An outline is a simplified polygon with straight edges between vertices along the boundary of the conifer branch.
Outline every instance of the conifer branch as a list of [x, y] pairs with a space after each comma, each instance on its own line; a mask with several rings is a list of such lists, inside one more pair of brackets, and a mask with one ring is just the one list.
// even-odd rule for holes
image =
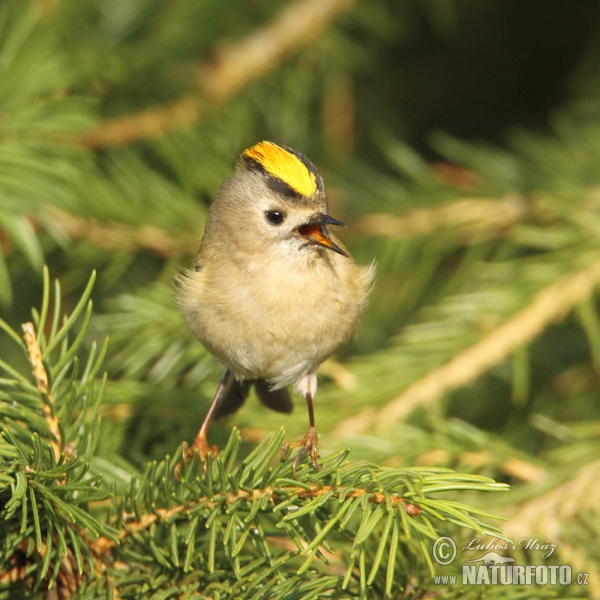
[[218, 506], [226, 508], [234, 504], [262, 502], [266, 499], [274, 506], [283, 500], [293, 496], [302, 501], [310, 501], [325, 495], [340, 502], [349, 498], [356, 500], [365, 497], [369, 503], [383, 505], [390, 504], [394, 507], [401, 505], [409, 517], [421, 515], [421, 509], [417, 506], [406, 501], [402, 496], [395, 494], [385, 494], [368, 490], [364, 488], [353, 488], [349, 490], [346, 486], [317, 485], [303, 486], [284, 485], [277, 487], [267, 487], [263, 489], [239, 489], [235, 494], [231, 491], [199, 499], [195, 502], [157, 509], [151, 514], [144, 514], [140, 520], [132, 513], [122, 515], [119, 519], [113, 517], [113, 522], [121, 521], [126, 524], [117, 536], [120, 540], [143, 531], [160, 522], [166, 522], [180, 514], [202, 508], [210, 510]]
[[[231, 491], [200, 499], [194, 502], [172, 506], [168, 508], [157, 508], [151, 513], [142, 514], [140, 518], [134, 513], [124, 514], [118, 518], [113, 517], [112, 522], [124, 523], [116, 537], [100, 537], [88, 543], [90, 550], [105, 563], [109, 560], [110, 552], [129, 538], [136, 536], [156, 525], [168, 523], [180, 515], [188, 515], [202, 509], [208, 512], [219, 506], [225, 513], [229, 507], [240, 502], [250, 506], [257, 503], [261, 505], [261, 510], [266, 511], [270, 507], [275, 508], [278, 504], [292, 496], [299, 500], [308, 502], [326, 495], [328, 500], [336, 499], [340, 502], [347, 499], [357, 500], [364, 497], [369, 503], [384, 506], [389, 505], [393, 507], [402, 506], [408, 516], [413, 517], [421, 515], [421, 508], [406, 501], [401, 495], [369, 491], [365, 488], [354, 488], [349, 491], [347, 487], [337, 486], [318, 486], [302, 487], [285, 485], [278, 488], [270, 487], [263, 489], [239, 489], [235, 494]], [[264, 502], [268, 498], [268, 505]]]
[[335, 17], [346, 11], [353, 5], [355, 0], [297, 0], [288, 4], [272, 22], [252, 33], [236, 45], [223, 45], [212, 64], [201, 66], [198, 71], [197, 84], [207, 97], [218, 101], [222, 101], [232, 96], [251, 81], [260, 77], [279, 65], [289, 54], [317, 38]]
[[503, 360], [519, 347], [530, 342], [551, 323], [560, 320], [570, 311], [589, 298], [600, 283], [600, 260], [596, 259], [587, 267], [573, 274], [564, 277], [540, 291], [530, 305], [520, 311], [479, 342], [459, 354], [443, 366], [432, 371], [411, 385], [400, 395], [380, 409], [372, 418], [379, 428], [385, 428], [395, 421], [403, 419], [417, 407], [432, 403], [445, 393], [467, 384], [496, 364]]

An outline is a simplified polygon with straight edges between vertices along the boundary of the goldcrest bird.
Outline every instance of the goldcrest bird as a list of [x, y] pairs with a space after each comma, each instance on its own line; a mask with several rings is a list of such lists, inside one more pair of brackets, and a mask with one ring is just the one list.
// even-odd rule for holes
[[329, 231], [330, 226], [343, 227], [343, 223], [329, 215], [323, 181], [313, 164], [303, 154], [265, 140], [244, 151], [233, 175], [222, 184], [210, 208], [200, 249], [192, 269], [181, 275], [177, 301], [187, 325], [196, 337], [226, 368], [205, 419], [192, 445], [202, 457], [215, 450], [208, 445], [207, 432], [211, 420], [239, 410], [254, 385], [257, 396], [267, 408], [286, 413], [292, 412], [292, 402], [286, 387], [292, 385], [307, 400], [309, 418], [309, 431], [297, 444], [299, 448], [293, 463], [294, 474], [301, 460], [309, 454], [314, 469], [318, 470], [318, 443], [313, 407], [319, 365], [352, 336], [366, 307], [375, 268], [357, 266], [344, 247]]

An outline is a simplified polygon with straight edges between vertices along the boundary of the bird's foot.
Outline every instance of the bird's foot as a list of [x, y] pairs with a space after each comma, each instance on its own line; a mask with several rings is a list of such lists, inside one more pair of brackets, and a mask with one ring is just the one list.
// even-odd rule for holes
[[[209, 445], [206, 436], [199, 433], [190, 447], [186, 441], [181, 442], [182, 461], [178, 462], [175, 468], [175, 476], [179, 481], [182, 466], [194, 458], [193, 457], [196, 450], [200, 459], [204, 460], [208, 454], [215, 456], [218, 454], [218, 448], [214, 445]], [[206, 470], [206, 465], [204, 467]]]
[[281, 450], [283, 456], [286, 457], [291, 447], [297, 447], [299, 448], [294, 457], [292, 469], [293, 477], [296, 478], [296, 471], [298, 466], [305, 457], [310, 455], [312, 466], [315, 472], [319, 471], [321, 467], [318, 463], [320, 456], [318, 452], [318, 436], [315, 427], [310, 427], [304, 437], [297, 442], [283, 444]]
[[218, 454], [218, 449], [216, 445], [209, 445], [206, 434], [201, 430], [196, 436], [191, 446], [185, 449], [188, 454], [188, 457], [193, 455], [196, 450], [198, 451], [198, 454], [201, 459], [205, 459], [208, 454], [215, 456]]

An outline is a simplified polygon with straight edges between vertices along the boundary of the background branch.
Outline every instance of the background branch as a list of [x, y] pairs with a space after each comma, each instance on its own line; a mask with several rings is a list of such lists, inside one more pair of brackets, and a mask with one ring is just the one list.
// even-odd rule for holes
[[353, 5], [355, 0], [297, 0], [289, 3], [271, 23], [253, 32], [236, 44], [220, 42], [212, 59], [198, 68], [196, 79], [198, 93], [186, 96], [169, 105], [101, 122], [93, 129], [76, 140], [80, 144], [93, 149], [127, 145], [139, 140], [163, 136], [168, 132], [193, 125], [207, 109], [232, 97], [244, 87], [274, 69], [292, 53], [301, 47], [315, 40], [337, 16], [346, 11]]
[[462, 352], [445, 365], [428, 373], [425, 377], [412, 384], [400, 395], [388, 403], [372, 417], [378, 428], [386, 428], [396, 421], [405, 419], [416, 407], [430, 404], [446, 393], [471, 382], [490, 368], [506, 358], [519, 347], [529, 343], [551, 323], [559, 321], [570, 311], [589, 298], [600, 283], [600, 260], [595, 260], [590, 266], [574, 274], [564, 277], [538, 293], [534, 301], [473, 346]]

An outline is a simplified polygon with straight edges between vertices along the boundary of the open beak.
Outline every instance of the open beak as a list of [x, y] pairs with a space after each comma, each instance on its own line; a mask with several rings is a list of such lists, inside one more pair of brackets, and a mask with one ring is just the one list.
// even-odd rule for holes
[[327, 232], [323, 227], [327, 225], [332, 225], [345, 227], [344, 223], [324, 213], [317, 213], [312, 216], [308, 222], [296, 228], [297, 233], [309, 243], [327, 248], [347, 257], [347, 253], [330, 239]]

